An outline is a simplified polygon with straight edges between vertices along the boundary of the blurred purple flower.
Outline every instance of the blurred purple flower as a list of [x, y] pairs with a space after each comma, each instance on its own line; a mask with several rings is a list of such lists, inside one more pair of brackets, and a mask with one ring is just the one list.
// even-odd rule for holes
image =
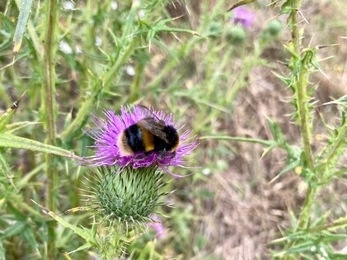
[[250, 27], [252, 24], [255, 17], [255, 13], [251, 12], [246, 9], [242, 7], [236, 7], [238, 8], [234, 9], [234, 15], [231, 20], [232, 20], [233, 23], [242, 25], [242, 26], [246, 27]]
[[156, 233], [156, 237], [159, 239], [163, 238], [165, 235], [166, 231], [162, 223], [162, 219], [157, 216], [155, 214], [151, 217], [154, 222], [151, 222], [146, 225], [149, 227], [154, 229]]
[[[141, 106], [135, 106], [132, 110], [128, 107], [121, 107], [121, 115], [115, 115], [114, 111], [110, 110], [104, 112], [107, 119], [106, 120], [94, 116], [94, 123], [96, 127], [87, 132], [88, 135], [96, 141], [93, 147], [96, 151], [94, 156], [84, 158], [84, 161], [90, 166], [105, 166], [118, 165], [122, 167], [131, 166], [135, 169], [142, 167], [148, 167], [152, 165], [158, 165], [160, 168], [176, 178], [183, 177], [168, 170], [168, 166], [176, 166], [183, 167], [184, 162], [183, 157], [188, 154], [198, 146], [196, 140], [189, 140], [188, 138], [192, 131], [187, 130], [180, 134], [183, 127], [174, 122], [172, 114], [168, 115], [160, 111], [155, 111], [152, 109], [145, 109]], [[138, 152], [132, 155], [122, 155], [118, 145], [118, 139], [123, 131], [130, 126], [147, 117], [152, 117], [156, 120], [162, 120], [167, 125], [173, 126], [177, 130], [179, 137], [179, 145], [174, 153], [170, 152], [160, 153], [154, 151], [146, 153], [142, 152]]]

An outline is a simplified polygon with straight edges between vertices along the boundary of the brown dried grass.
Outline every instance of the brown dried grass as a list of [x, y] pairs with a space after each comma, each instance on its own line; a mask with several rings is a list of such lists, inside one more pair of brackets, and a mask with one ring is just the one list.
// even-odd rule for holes
[[[263, 157], [263, 146], [245, 143], [233, 143], [237, 155], [228, 160], [228, 169], [218, 174], [214, 174], [206, 187], [216, 195], [213, 208], [206, 210], [207, 221], [203, 225], [210, 244], [210, 249], [213, 254], [222, 256], [222, 259], [269, 259], [270, 255], [267, 243], [280, 236], [280, 231], [290, 227], [288, 209], [298, 213], [305, 197], [305, 183], [295, 172], [289, 172], [274, 182], [269, 182], [285, 167], [286, 154], [280, 150], [275, 150]], [[265, 117], [268, 117], [278, 123], [291, 144], [301, 145], [300, 133], [290, 116], [293, 110], [292, 106], [288, 102], [292, 94], [271, 72], [267, 67], [257, 67], [250, 72], [248, 87], [239, 94], [234, 114], [230, 123], [226, 125], [231, 136], [239, 136], [266, 139], [272, 139]], [[328, 123], [334, 123], [331, 119], [336, 112], [334, 108], [322, 106], [323, 103], [346, 94], [347, 76], [345, 62], [347, 55], [346, 40], [341, 39], [342, 33], [341, 28], [318, 28], [315, 24], [305, 26], [307, 37], [310, 41], [311, 46], [326, 44], [339, 43], [339, 46], [328, 48], [319, 53], [317, 57], [324, 57], [335, 55], [335, 59], [322, 63], [322, 68], [326, 75], [317, 72], [312, 75], [311, 80], [318, 88], [315, 95], [319, 112], [323, 114]], [[332, 210], [332, 217], [344, 216], [346, 206], [343, 202], [347, 186], [346, 180], [338, 180], [320, 192], [317, 199], [325, 211]], [[303, 12], [307, 19], [315, 23], [322, 19], [329, 21], [329, 19], [344, 20], [347, 16], [335, 8], [341, 8], [341, 3], [336, 2], [320, 2], [316, 1], [314, 5], [308, 4], [303, 7]], [[263, 22], [270, 16], [266, 10], [257, 10], [258, 19]], [[318, 118], [315, 131], [316, 135], [325, 132], [317, 113], [313, 116]], [[277, 60], [272, 49], [264, 53], [269, 60]], [[347, 245], [338, 244], [335, 248], [342, 249]], [[332, 32], [332, 37], [327, 41], [326, 36]], [[282, 46], [272, 46], [276, 49]]]

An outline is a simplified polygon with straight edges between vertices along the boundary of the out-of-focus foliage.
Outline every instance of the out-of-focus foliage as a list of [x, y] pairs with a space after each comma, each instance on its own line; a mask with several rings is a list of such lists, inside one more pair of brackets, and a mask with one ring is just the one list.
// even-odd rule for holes
[[[168, 195], [165, 202], [174, 206], [160, 208], [165, 229], [163, 237], [157, 237], [153, 229], [126, 241], [126, 257], [137, 259], [226, 259], [230, 257], [241, 259], [268, 259], [272, 250], [274, 257], [290, 259], [324, 257], [331, 259], [342, 257], [345, 237], [344, 202], [338, 203], [340, 209], [330, 208], [331, 202], [343, 188], [332, 189], [333, 195], [324, 191], [345, 175], [344, 158], [346, 123], [343, 99], [325, 106], [315, 100], [324, 88], [325, 76], [333, 84], [343, 67], [346, 23], [343, 17], [346, 4], [336, 1], [328, 3], [302, 1], [302, 6], [293, 0], [264, 3], [257, 1], [241, 1], [236, 5], [227, 1], [100, 1], [8, 1], [0, 2], [0, 259], [69, 259], [86, 259], [99, 256], [97, 234], [102, 231], [85, 207], [91, 183], [84, 179], [92, 173], [90, 169], [80, 166], [79, 158], [91, 154], [92, 139], [83, 131], [90, 128], [92, 114], [101, 115], [104, 109], [119, 110], [122, 105], [139, 103], [169, 112], [201, 138], [199, 148], [187, 160], [192, 168], [181, 170], [181, 175], [195, 172], [191, 177], [169, 182], [168, 189], [176, 191]], [[345, 94], [341, 87], [323, 97]], [[333, 43], [340, 43], [340, 53], [333, 53]], [[334, 61], [320, 62], [324, 58], [335, 55]], [[296, 190], [303, 183], [305, 196]], [[323, 110], [336, 105], [340, 110]]]

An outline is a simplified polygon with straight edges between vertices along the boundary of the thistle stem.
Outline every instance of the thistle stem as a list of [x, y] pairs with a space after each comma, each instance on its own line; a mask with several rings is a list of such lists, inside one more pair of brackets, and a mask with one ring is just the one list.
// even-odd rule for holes
[[[290, 15], [290, 20], [292, 28], [292, 34], [293, 50], [296, 56], [297, 57], [293, 57], [295, 64], [295, 69], [299, 69], [298, 73], [295, 77], [294, 81], [297, 97], [296, 95], [296, 99], [300, 121], [300, 126], [303, 148], [309, 169], [312, 170], [314, 169], [314, 165], [312, 155], [310, 135], [310, 130], [309, 113], [307, 103], [308, 103], [307, 94], [307, 83], [308, 85], [307, 74], [308, 72], [301, 62], [302, 59], [300, 51], [300, 43], [298, 25], [297, 17], [297, 13], [300, 7], [300, 0], [293, 0], [291, 4], [292, 4], [292, 11]], [[299, 218], [298, 223], [296, 229], [304, 228], [307, 224], [309, 219], [309, 215], [315, 194], [315, 189], [309, 186], [304, 204], [304, 207]]]
[[[314, 164], [312, 154], [310, 134], [310, 125], [309, 118], [310, 118], [308, 106], [307, 90], [308, 80], [307, 81], [308, 71], [302, 62], [302, 56], [300, 50], [300, 38], [297, 17], [301, 2], [301, 0], [291, 0], [291, 13], [288, 20], [289, 20], [291, 26], [291, 30], [293, 49], [293, 63], [294, 68], [292, 72], [294, 75], [293, 83], [296, 91], [296, 103], [298, 111], [300, 128], [303, 148], [308, 169], [312, 171], [314, 170]], [[311, 210], [316, 192], [316, 188], [312, 187], [309, 183], [303, 207], [296, 226], [295, 231], [305, 228], [308, 223]], [[295, 245], [295, 241], [288, 244], [289, 248]], [[284, 258], [288, 259], [289, 255]]]
[[[41, 89], [42, 104], [41, 108], [41, 112], [43, 116], [45, 130], [47, 134], [46, 143], [51, 145], [55, 145], [56, 133], [56, 115], [55, 92], [55, 69], [54, 64], [56, 49], [55, 37], [57, 28], [58, 8], [58, 0], [50, 0], [45, 2], [47, 6], [46, 12], [47, 16], [44, 49], [44, 82]], [[46, 200], [46, 205], [51, 211], [55, 212], [56, 210], [55, 196], [56, 178], [57, 172], [56, 167], [53, 166], [54, 156], [52, 155], [46, 155], [46, 169], [45, 169], [47, 177]], [[55, 259], [55, 233], [56, 223], [52, 221], [48, 223], [48, 235], [46, 259]]]

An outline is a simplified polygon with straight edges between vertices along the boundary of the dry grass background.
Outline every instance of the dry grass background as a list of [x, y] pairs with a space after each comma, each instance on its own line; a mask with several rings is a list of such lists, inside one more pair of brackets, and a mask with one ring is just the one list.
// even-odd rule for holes
[[[262, 158], [263, 146], [246, 143], [232, 143], [235, 154], [231, 154], [221, 161], [228, 166], [223, 170], [215, 172], [208, 177], [211, 180], [200, 188], [206, 188], [215, 194], [215, 200], [205, 204], [201, 213], [202, 219], [200, 229], [204, 230], [212, 255], [221, 255], [223, 259], [269, 259], [271, 247], [267, 246], [268, 242], [278, 237], [281, 230], [290, 226], [288, 210], [293, 210], [297, 215], [305, 197], [305, 182], [295, 173], [291, 171], [270, 184], [270, 181], [285, 167], [286, 154], [282, 151], [276, 149]], [[328, 124], [333, 122], [334, 114], [338, 112], [331, 106], [324, 106], [323, 103], [347, 94], [347, 70], [346, 66], [347, 54], [347, 40], [342, 37], [347, 35], [345, 23], [347, 16], [343, 10], [347, 10], [347, 3], [342, 1], [304, 1], [301, 12], [309, 23], [302, 21], [301, 25], [305, 28], [304, 46], [339, 44], [336, 46], [323, 49], [318, 54], [318, 58], [332, 57], [320, 64], [326, 76], [319, 72], [312, 74], [311, 82], [319, 87], [316, 92], [317, 108], [313, 116], [317, 119], [315, 123], [315, 133], [318, 137], [325, 132], [324, 128], [319, 117], [320, 112]], [[300, 145], [300, 133], [290, 116], [293, 110], [292, 106], [288, 102], [292, 94], [274, 75], [271, 71], [286, 71], [284, 66], [277, 62], [276, 68], [272, 69], [261, 66], [252, 69], [247, 79], [248, 84], [238, 95], [233, 114], [228, 120], [224, 118], [219, 122], [220, 128], [232, 136], [273, 139], [267, 124], [266, 117], [270, 118], [279, 124], [290, 143]], [[317, 199], [326, 211], [331, 210], [333, 216], [343, 216], [345, 212], [345, 192], [347, 188], [347, 181], [341, 178], [319, 194]], [[284, 52], [281, 44], [290, 40], [289, 31], [286, 27], [280, 41], [272, 45], [263, 53], [263, 57], [269, 61], [274, 63], [284, 57]], [[255, 37], [265, 22], [271, 17], [275, 17], [278, 12], [278, 7], [271, 11], [267, 8], [253, 9], [256, 14], [256, 19], [250, 33]], [[204, 149], [214, 149], [219, 143], [206, 141], [202, 143]], [[230, 62], [230, 78], [234, 77], [233, 71], [237, 68], [237, 60]], [[336, 245], [338, 251], [346, 245]], [[313, 214], [322, 214], [318, 208]], [[198, 17], [192, 17], [191, 21], [198, 21]], [[193, 259], [202, 259], [199, 254]], [[315, 144], [319, 148], [319, 137]], [[286, 17], [279, 17], [284, 22]], [[200, 11], [194, 11], [197, 16]]]

